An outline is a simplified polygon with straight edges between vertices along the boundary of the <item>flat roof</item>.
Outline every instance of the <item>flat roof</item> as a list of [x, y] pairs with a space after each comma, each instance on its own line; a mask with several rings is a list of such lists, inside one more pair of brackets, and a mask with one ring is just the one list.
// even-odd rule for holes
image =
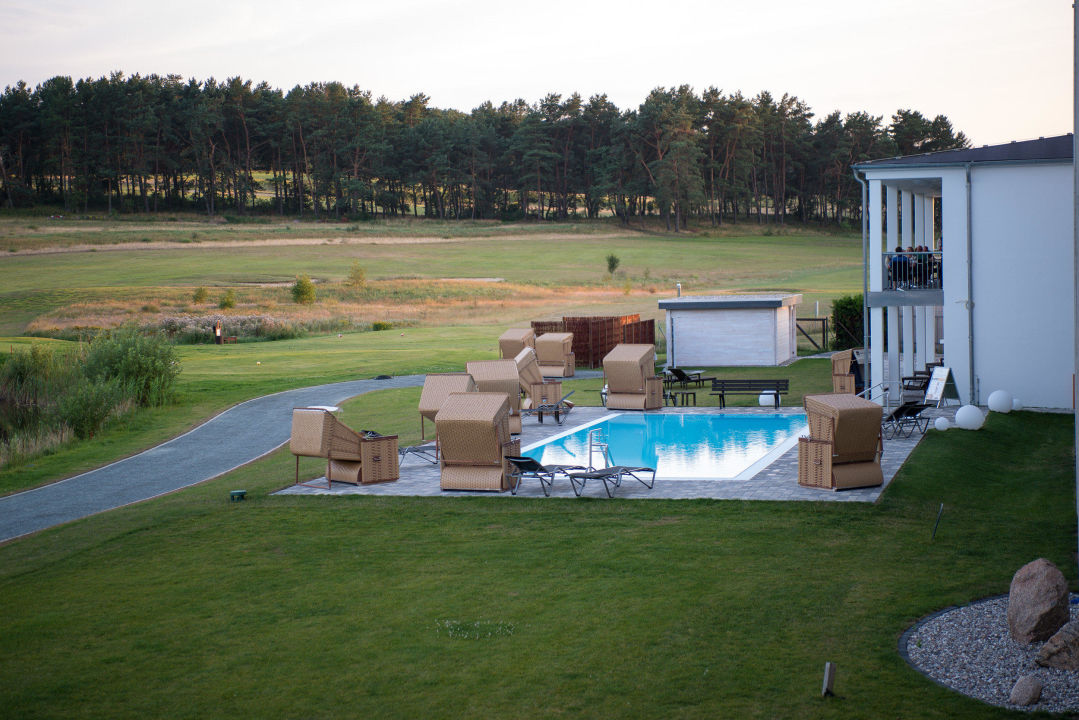
[[1073, 139], [1071, 134], [1039, 138], [1035, 140], [1019, 141], [996, 145], [986, 145], [974, 148], [964, 148], [873, 160], [853, 164], [855, 169], [873, 169], [889, 167], [956, 165], [964, 165], [968, 163], [1017, 163], [1068, 162], [1072, 160], [1073, 150]]
[[671, 310], [737, 309], [764, 309], [795, 305], [802, 300], [802, 294], [745, 294], [738, 295], [685, 296], [660, 300], [658, 304], [660, 309]]

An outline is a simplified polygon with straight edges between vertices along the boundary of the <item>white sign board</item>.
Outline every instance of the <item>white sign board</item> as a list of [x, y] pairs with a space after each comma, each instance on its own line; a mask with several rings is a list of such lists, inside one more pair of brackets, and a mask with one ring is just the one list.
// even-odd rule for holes
[[926, 392], [924, 403], [929, 404], [934, 404], [939, 407], [945, 396], [946, 388], [952, 391], [948, 396], [958, 398], [958, 393], [948, 367], [936, 367], [933, 370]]

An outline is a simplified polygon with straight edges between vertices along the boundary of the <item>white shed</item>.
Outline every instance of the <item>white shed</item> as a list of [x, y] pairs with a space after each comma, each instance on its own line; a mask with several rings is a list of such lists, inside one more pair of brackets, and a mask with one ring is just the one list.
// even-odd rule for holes
[[799, 294], [754, 294], [750, 295], [691, 296], [661, 300], [658, 305], [666, 314], [667, 362], [668, 367], [775, 366], [790, 362], [796, 358], [796, 307], [803, 297]]

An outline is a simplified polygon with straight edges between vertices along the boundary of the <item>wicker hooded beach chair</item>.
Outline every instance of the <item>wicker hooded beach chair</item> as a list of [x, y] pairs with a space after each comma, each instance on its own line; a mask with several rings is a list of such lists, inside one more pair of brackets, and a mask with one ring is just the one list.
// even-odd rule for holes
[[663, 382], [660, 376], [655, 375], [655, 352], [653, 344], [618, 344], [603, 358], [603, 364], [607, 387], [607, 409], [632, 409], [645, 410], [661, 408], [663, 404]]
[[536, 338], [535, 349], [541, 372], [544, 377], [573, 377], [575, 370], [575, 357], [572, 351], [573, 333], [546, 333]]
[[327, 462], [326, 480], [329, 487], [334, 481], [356, 484], [366, 484], [397, 480], [399, 476], [397, 436], [369, 436], [365, 433], [359, 433], [348, 427], [327, 410], [312, 408], [298, 408], [293, 410], [290, 440], [290, 450], [296, 458], [296, 482], [299, 483], [299, 460], [300, 456], [325, 458]]
[[469, 373], [444, 373], [440, 374], [428, 374], [425, 379], [418, 407], [421, 418], [421, 439], [425, 439], [425, 433], [424, 418], [434, 422], [435, 417], [445, 400], [451, 393], [460, 392], [475, 392], [477, 388], [475, 381]]
[[518, 434], [522, 431], [520, 411], [521, 405], [521, 394], [520, 379], [517, 363], [513, 360], [486, 360], [484, 361], [470, 361], [466, 363], [466, 370], [474, 378], [478, 391], [504, 393], [508, 396], [510, 411], [509, 425], [512, 434]]
[[512, 328], [505, 331], [499, 338], [500, 357], [503, 359], [514, 359], [520, 351], [526, 348], [535, 348], [535, 332], [530, 328]]
[[883, 449], [881, 426], [881, 406], [852, 394], [833, 393], [805, 396], [804, 401], [811, 437], [799, 439], [799, 485], [837, 490], [880, 485], [883, 481], [880, 459]]
[[520, 456], [520, 442], [511, 438], [509, 424], [509, 400], [505, 393], [491, 392], [451, 393], [434, 419], [441, 447], [441, 474], [440, 487], [444, 490], [484, 490], [501, 492], [510, 488], [507, 456]]
[[855, 376], [851, 371], [851, 367], [853, 359], [853, 351], [849, 349], [834, 353], [831, 357], [831, 368], [833, 387], [833, 392], [840, 393], [855, 393]]

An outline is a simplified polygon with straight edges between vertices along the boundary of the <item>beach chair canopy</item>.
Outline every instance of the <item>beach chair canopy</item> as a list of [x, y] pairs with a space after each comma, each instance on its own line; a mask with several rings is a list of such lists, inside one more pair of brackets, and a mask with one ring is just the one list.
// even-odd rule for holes
[[826, 441], [832, 444], [833, 464], [862, 462], [871, 462], [877, 459], [880, 448], [882, 411], [880, 405], [851, 394], [833, 394], [806, 395], [804, 401], [811, 438]]
[[475, 392], [477, 388], [475, 381], [469, 373], [445, 373], [441, 374], [428, 374], [425, 379], [419, 403], [419, 411], [422, 416], [433, 421], [435, 416], [445, 400], [451, 393], [460, 392]]
[[505, 331], [499, 338], [499, 345], [501, 358], [506, 359], [514, 359], [523, 348], [535, 348], [535, 332], [530, 328], [512, 328]]
[[466, 370], [474, 379], [479, 392], [488, 392], [505, 393], [508, 397], [511, 413], [516, 414], [520, 408], [520, 394], [521, 390], [518, 366], [514, 360], [485, 360], [466, 362]]
[[572, 353], [573, 333], [546, 333], [536, 338], [535, 349], [539, 364], [560, 365], [564, 364], [566, 357]]
[[655, 377], [655, 352], [653, 344], [618, 344], [603, 358], [603, 366], [609, 393], [644, 393], [646, 378]]
[[531, 384], [543, 384], [543, 377], [539, 367], [538, 360], [535, 351], [529, 347], [525, 347], [515, 356], [514, 360], [516, 364], [521, 391], [529, 395]]
[[440, 443], [442, 467], [440, 485], [442, 489], [459, 490], [508, 490], [504, 456], [519, 454], [520, 442], [511, 440], [509, 418], [509, 402], [505, 393], [476, 392], [472, 393], [452, 393], [434, 418]]

